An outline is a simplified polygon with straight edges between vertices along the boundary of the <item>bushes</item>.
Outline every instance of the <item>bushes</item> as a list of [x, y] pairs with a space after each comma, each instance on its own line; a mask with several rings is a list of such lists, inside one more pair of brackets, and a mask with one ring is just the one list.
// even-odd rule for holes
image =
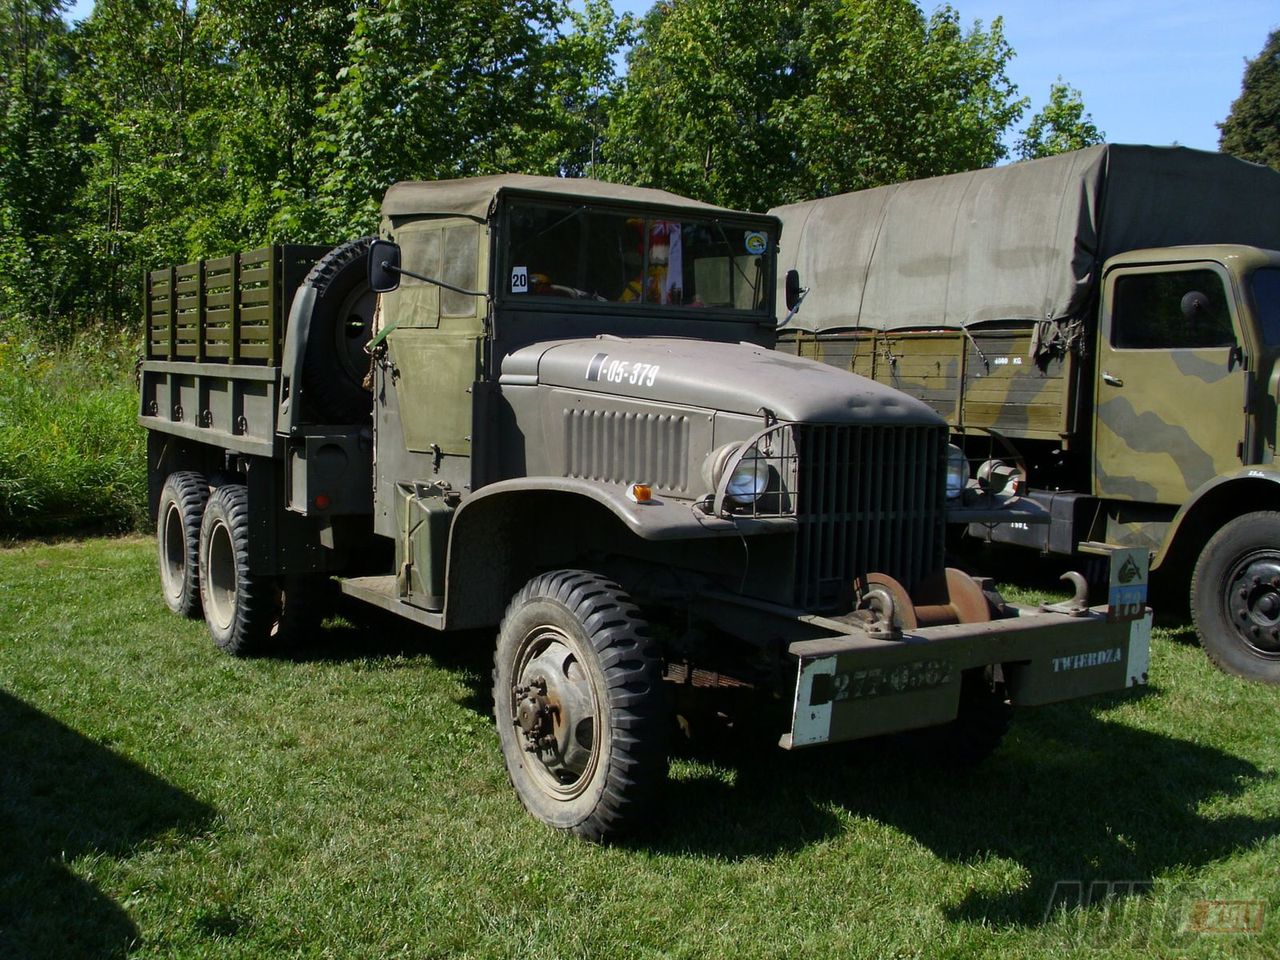
[[143, 526], [146, 518], [145, 432], [137, 425], [137, 393], [131, 376], [136, 347], [127, 335], [82, 336], [71, 347], [54, 351], [28, 340], [0, 339], [0, 539], [92, 530], [119, 532]]

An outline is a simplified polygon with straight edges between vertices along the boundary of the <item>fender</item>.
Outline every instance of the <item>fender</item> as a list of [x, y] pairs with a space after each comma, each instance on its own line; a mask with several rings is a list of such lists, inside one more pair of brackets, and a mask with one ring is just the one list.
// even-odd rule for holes
[[645, 540], [680, 540], [703, 537], [733, 537], [781, 531], [796, 525], [795, 517], [726, 519], [707, 515], [689, 500], [656, 497], [645, 503], [635, 503], [626, 496], [625, 488], [580, 478], [548, 477], [526, 477], [501, 481], [487, 485], [462, 502], [452, 524], [450, 539], [451, 556], [457, 536], [456, 532], [465, 523], [481, 504], [492, 505], [496, 499], [547, 492], [580, 496], [606, 507], [636, 535]]
[[534, 571], [524, 568], [521, 554], [505, 548], [513, 535], [518, 536], [522, 516], [538, 516], [550, 507], [548, 500], [586, 500], [575, 512], [584, 523], [592, 516], [612, 516], [637, 539], [652, 543], [731, 538], [795, 529], [795, 518], [726, 519], [707, 516], [690, 501], [658, 498], [640, 505], [626, 498], [624, 487], [575, 478], [533, 477], [507, 480], [488, 485], [464, 500], [458, 508], [449, 531], [443, 624], [449, 629], [490, 626], [499, 622], [512, 594]]
[[1167, 558], [1181, 529], [1200, 516], [1216, 516], [1225, 512], [1234, 516], [1253, 509], [1265, 509], [1269, 504], [1280, 510], [1280, 466], [1268, 464], [1248, 466], [1213, 478], [1196, 489], [1174, 516], [1161, 546], [1152, 563], [1152, 569], [1158, 568]]
[[311, 317], [318, 291], [312, 286], [303, 282], [298, 288], [293, 299], [288, 319], [282, 357], [280, 399], [277, 421], [277, 432], [284, 435], [290, 435], [297, 432], [299, 417], [299, 405], [294, 402], [302, 383], [302, 374]]

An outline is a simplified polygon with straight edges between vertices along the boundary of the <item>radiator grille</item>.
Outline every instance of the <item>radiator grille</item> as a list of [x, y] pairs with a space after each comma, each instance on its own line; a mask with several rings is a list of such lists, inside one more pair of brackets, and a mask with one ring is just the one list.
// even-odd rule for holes
[[798, 529], [796, 567], [796, 603], [804, 609], [817, 610], [848, 607], [855, 578], [874, 572], [890, 574], [910, 590], [925, 576], [942, 566], [944, 544], [945, 492], [943, 449], [946, 428], [926, 426], [795, 426], [798, 455]]
[[564, 475], [604, 482], [649, 482], [658, 489], [673, 493], [688, 492], [689, 424], [685, 416], [573, 409], [564, 412]]

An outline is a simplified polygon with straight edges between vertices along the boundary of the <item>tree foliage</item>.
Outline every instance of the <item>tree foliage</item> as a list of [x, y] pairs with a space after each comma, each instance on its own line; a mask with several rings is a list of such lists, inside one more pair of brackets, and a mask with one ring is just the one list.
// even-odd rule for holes
[[1247, 64], [1240, 95], [1234, 102], [1226, 120], [1219, 125], [1221, 151], [1280, 170], [1280, 29], [1271, 32], [1261, 53]]
[[1099, 130], [1085, 109], [1081, 92], [1065, 83], [1060, 78], [1051, 86], [1049, 100], [1041, 110], [1034, 114], [1016, 144], [1015, 151], [1020, 160], [1041, 158], [1105, 142], [1105, 134]]
[[57, 0], [12, 0], [0, 7], [0, 314], [17, 314], [34, 321], [55, 325], [66, 307], [76, 265], [63, 250], [63, 239], [73, 228], [75, 217], [69, 195], [78, 187], [84, 140], [73, 113], [68, 108], [68, 80], [75, 68], [75, 51], [61, 16], [63, 5]]
[[771, 204], [988, 165], [1005, 156], [1000, 136], [1025, 108], [1004, 70], [1013, 52], [1004, 39], [1000, 21], [964, 30], [954, 9], [944, 6], [928, 17], [913, 0], [780, 0], [767, 6], [745, 0], [673, 0], [659, 4], [646, 16], [629, 59], [625, 88], [613, 111], [605, 153], [615, 177], [698, 195], [724, 204], [761, 208]]
[[1012, 54], [998, 21], [966, 28], [949, 6], [927, 15], [911, 0], [660, 0], [640, 22], [616, 15], [608, 0], [100, 0], [87, 20], [68, 28], [64, 0], [6, 0], [0, 17], [0, 338], [20, 326], [65, 335], [86, 324], [132, 325], [138, 321], [140, 277], [146, 268], [273, 242], [335, 242], [375, 228], [380, 197], [391, 182], [511, 171], [604, 178], [666, 187], [704, 199], [759, 209], [774, 203], [990, 164], [1004, 156], [1001, 137], [1025, 107], [1004, 72]]

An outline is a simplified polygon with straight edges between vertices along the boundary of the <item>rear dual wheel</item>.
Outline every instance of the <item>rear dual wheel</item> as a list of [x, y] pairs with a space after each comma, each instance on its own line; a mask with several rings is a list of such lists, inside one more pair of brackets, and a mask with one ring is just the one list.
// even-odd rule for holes
[[201, 522], [209, 493], [208, 483], [201, 473], [182, 470], [169, 475], [161, 491], [157, 516], [157, 541], [159, 568], [163, 597], [167, 606], [176, 614], [195, 619], [201, 616], [199, 573], [199, 543]]
[[249, 562], [249, 516], [247, 488], [239, 483], [220, 486], [210, 497], [201, 523], [199, 545], [201, 598], [207, 626], [217, 647], [235, 656], [252, 656], [288, 648], [316, 632], [321, 621], [324, 578], [314, 575], [275, 577], [252, 572]]

